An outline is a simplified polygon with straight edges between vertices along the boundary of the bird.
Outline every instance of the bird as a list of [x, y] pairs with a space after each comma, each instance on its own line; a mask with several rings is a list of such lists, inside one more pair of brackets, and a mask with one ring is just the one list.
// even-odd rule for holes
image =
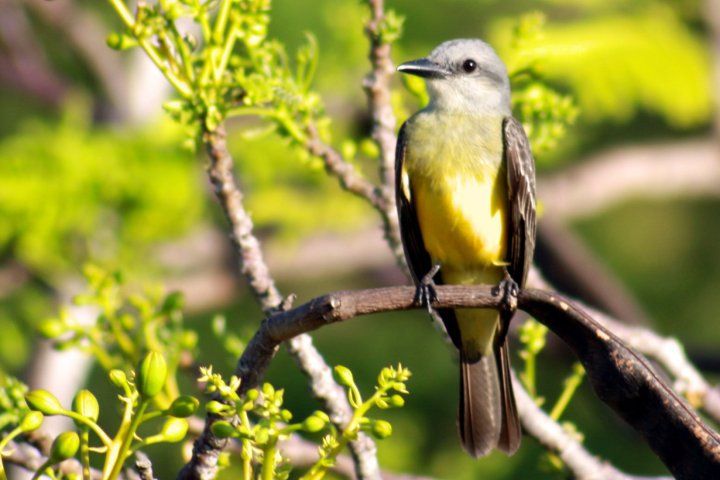
[[401, 73], [422, 77], [426, 82], [429, 98], [428, 105], [411, 116], [400, 128], [396, 152], [395, 178], [396, 198], [404, 254], [416, 285], [416, 300], [432, 311], [431, 302], [437, 298], [434, 285], [447, 284], [461, 285], [492, 284], [503, 291], [503, 309], [460, 309], [438, 308], [436, 312], [459, 353], [460, 387], [458, 426], [462, 446], [473, 457], [482, 457], [497, 449], [511, 456], [520, 447], [521, 431], [511, 381], [507, 337], [507, 329], [515, 310], [519, 290], [525, 285], [535, 246], [536, 226], [535, 167], [528, 138], [521, 123], [512, 116], [509, 78], [506, 67], [490, 45], [479, 39], [456, 39], [439, 44], [427, 57], [400, 64], [396, 69]]

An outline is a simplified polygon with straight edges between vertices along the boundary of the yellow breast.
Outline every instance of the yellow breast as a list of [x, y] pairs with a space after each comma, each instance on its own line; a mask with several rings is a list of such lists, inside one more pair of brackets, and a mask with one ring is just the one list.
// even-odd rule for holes
[[441, 264], [445, 281], [451, 283], [476, 283], [498, 279], [506, 258], [507, 225], [506, 210], [507, 201], [502, 154], [501, 119], [452, 119], [450, 131], [443, 131], [444, 119], [425, 117], [410, 127], [408, 134], [408, 146], [405, 165], [417, 210], [418, 219], [426, 248], [435, 262]]

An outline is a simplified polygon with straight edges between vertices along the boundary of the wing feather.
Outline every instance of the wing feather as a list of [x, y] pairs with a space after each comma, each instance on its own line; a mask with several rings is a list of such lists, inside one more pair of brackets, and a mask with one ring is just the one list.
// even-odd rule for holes
[[508, 272], [516, 283], [522, 288], [525, 284], [532, 260], [535, 247], [536, 225], [535, 174], [534, 160], [530, 148], [529, 142], [521, 123], [512, 117], [506, 117], [503, 127], [505, 164], [507, 172], [507, 186], [509, 218], [508, 253]]
[[[395, 175], [396, 202], [405, 257], [416, 286], [425, 274], [432, 268], [432, 260], [425, 247], [418, 220], [412, 192], [412, 183], [409, 179], [404, 168], [404, 164], [407, 147], [406, 123], [401, 127], [398, 137], [396, 152]], [[459, 327], [453, 309], [438, 309], [437, 312], [442, 320], [448, 335], [456, 346], [460, 348], [461, 343]], [[435, 277], [435, 284], [443, 284], [441, 271]]]

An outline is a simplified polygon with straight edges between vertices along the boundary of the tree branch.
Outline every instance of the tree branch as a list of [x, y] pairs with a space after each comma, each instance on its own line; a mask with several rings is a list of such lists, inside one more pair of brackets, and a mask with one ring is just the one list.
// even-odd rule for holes
[[670, 480], [669, 477], [640, 477], [627, 474], [618, 470], [611, 464], [601, 460], [587, 451], [577, 439], [569, 434], [554, 420], [538, 406], [525, 389], [524, 385], [513, 375], [514, 393], [519, 414], [524, 430], [547, 449], [557, 454], [572, 473], [575, 480], [651, 480]]
[[538, 180], [538, 197], [542, 202], [549, 216], [557, 220], [591, 216], [633, 198], [671, 198], [678, 195], [687, 198], [720, 196], [720, 161], [716, 143], [708, 140], [695, 140], [670, 144], [618, 148], [599, 154], [576, 166], [570, 167], [555, 175], [542, 177]]
[[[720, 391], [712, 387], [688, 358], [682, 346], [677, 339], [670, 337], [664, 337], [646, 328], [629, 325], [602, 312], [573, 299], [573, 303], [586, 312], [594, 319], [608, 328], [632, 348], [658, 362], [675, 380], [673, 386], [676, 392], [684, 395], [693, 406], [702, 407], [705, 412], [716, 421], [720, 423]], [[529, 277], [528, 283], [531, 287], [548, 290], [552, 288], [545, 280], [537, 269], [533, 267]]]
[[[259, 242], [253, 233], [253, 223], [243, 204], [243, 197], [233, 174], [233, 160], [227, 148], [224, 128], [220, 127], [217, 131], [205, 133], [204, 139], [209, 159], [208, 174], [218, 199], [231, 226], [233, 242], [240, 259], [240, 270], [267, 316], [283, 308], [283, 298], [270, 274], [263, 257]], [[310, 381], [312, 392], [321, 402], [333, 422], [340, 427], [344, 426], [353, 415], [342, 388], [334, 382], [331, 371], [306, 334], [288, 338], [288, 350]], [[226, 443], [213, 436], [210, 428], [216, 417], [208, 415], [203, 433], [195, 442], [191, 460], [180, 472], [179, 479], [198, 479], [215, 478], [218, 457]], [[366, 479], [380, 479], [375, 444], [368, 436], [363, 434], [350, 444], [350, 450], [355, 460], [358, 478]], [[235, 374], [242, 376], [246, 367], [240, 358]], [[276, 344], [268, 354], [272, 357], [280, 344]]]
[[404, 266], [404, 256], [395, 204], [395, 152], [397, 140], [396, 131], [396, 121], [391, 101], [391, 82], [395, 71], [391, 56], [391, 45], [382, 39], [382, 29], [385, 18], [384, 0], [367, 0], [371, 15], [365, 27], [365, 32], [370, 42], [369, 57], [372, 69], [363, 82], [368, 101], [368, 107], [372, 120], [371, 135], [380, 149], [379, 168], [379, 175], [382, 186], [381, 193], [384, 200], [381, 215], [384, 221], [385, 235], [389, 245], [399, 264]]
[[[648, 444], [677, 478], [717, 478], [720, 474], [720, 436], [706, 425], [652, 370], [645, 360], [625, 346], [615, 334], [559, 295], [538, 290], [524, 290], [519, 293], [518, 307], [532, 315], [547, 326], [569, 346], [584, 366], [598, 397], [640, 433]], [[296, 335], [314, 330], [325, 325], [372, 313], [418, 308], [414, 303], [415, 288], [409, 286], [338, 292], [319, 297], [290, 311], [278, 313], [266, 319], [247, 347], [240, 361], [245, 365], [241, 392], [254, 387], [270, 362], [278, 344]], [[498, 308], [502, 299], [488, 286], [438, 286], [436, 308]]]

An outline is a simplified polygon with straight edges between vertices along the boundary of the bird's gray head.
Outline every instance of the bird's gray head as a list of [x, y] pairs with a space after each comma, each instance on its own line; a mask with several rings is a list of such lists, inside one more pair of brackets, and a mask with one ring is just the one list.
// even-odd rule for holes
[[400, 72], [419, 76], [426, 79], [431, 100], [430, 108], [435, 108], [461, 112], [485, 114], [497, 114], [506, 115], [510, 114], [510, 87], [506, 67], [491, 47], [486, 43], [477, 39], [458, 39], [442, 43], [432, 51], [428, 57], [404, 63], [397, 67]]

